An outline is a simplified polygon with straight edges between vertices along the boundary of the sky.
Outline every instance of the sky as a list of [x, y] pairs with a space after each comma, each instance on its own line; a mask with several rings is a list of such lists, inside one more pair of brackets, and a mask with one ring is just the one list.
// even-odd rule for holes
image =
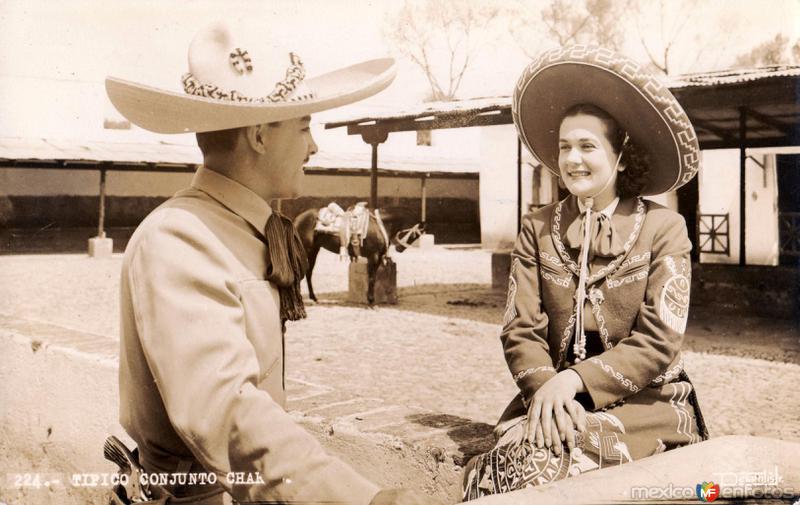
[[[180, 77], [186, 70], [186, 49], [196, 31], [214, 20], [242, 18], [262, 23], [269, 36], [284, 41], [285, 46], [300, 53], [311, 76], [366, 59], [391, 55], [398, 56], [398, 78], [388, 90], [358, 105], [319, 115], [315, 121], [354, 117], [374, 110], [393, 111], [422, 102], [429, 90], [425, 80], [416, 67], [389, 45], [383, 35], [387, 17], [398, 8], [397, 1], [314, 0], [226, 1], [193, 0], [51, 0], [0, 1], [0, 136], [31, 137], [102, 138], [102, 119], [117, 116], [103, 90], [104, 77], [112, 75], [179, 92]], [[794, 42], [800, 34], [800, 0], [702, 0], [686, 30], [692, 34], [676, 48], [676, 54], [691, 53], [691, 58], [677, 58], [676, 66], [689, 71], [717, 69], [730, 65], [737, 54], [782, 32]], [[499, 26], [474, 59], [459, 94], [461, 98], [508, 95], [527, 60], [518, 41], [512, 40], [503, 26]], [[521, 0], [496, 0], [499, 5], [535, 10], [536, 6]], [[644, 58], [636, 36], [631, 35], [630, 54], [634, 58]]]

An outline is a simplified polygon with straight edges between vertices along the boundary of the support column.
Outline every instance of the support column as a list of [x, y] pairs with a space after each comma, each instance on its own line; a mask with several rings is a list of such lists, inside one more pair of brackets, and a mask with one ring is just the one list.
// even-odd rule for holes
[[109, 257], [113, 251], [113, 239], [107, 238], [104, 228], [105, 214], [106, 180], [108, 164], [102, 164], [99, 170], [100, 175], [99, 190], [99, 206], [98, 229], [97, 236], [88, 240], [88, 256], [98, 258]]
[[746, 265], [746, 151], [747, 123], [746, 107], [739, 107], [739, 134], [740, 168], [739, 175], [740, 179], [739, 206], [739, 265], [742, 266]]
[[377, 204], [378, 192], [378, 171], [377, 173], [378, 165], [378, 143], [371, 143], [372, 150], [370, 178], [370, 208], [375, 209], [379, 206]]
[[371, 145], [371, 159], [370, 182], [370, 208], [374, 209], [378, 209], [378, 146], [387, 140], [388, 136], [388, 131], [375, 131], [372, 130], [362, 133], [362, 139], [367, 143]]
[[522, 199], [522, 163], [521, 159], [522, 151], [521, 140], [517, 136], [517, 156], [516, 160], [517, 176], [517, 205], [516, 226], [517, 234], [519, 234], [521, 230]]
[[426, 174], [421, 177], [421, 220], [424, 224], [426, 221], [426, 182], [428, 175]]
[[107, 172], [105, 168], [100, 169], [99, 197], [99, 211], [98, 228], [98, 232], [97, 236], [100, 238], [105, 238], [104, 224], [105, 214], [106, 179], [106, 174]]

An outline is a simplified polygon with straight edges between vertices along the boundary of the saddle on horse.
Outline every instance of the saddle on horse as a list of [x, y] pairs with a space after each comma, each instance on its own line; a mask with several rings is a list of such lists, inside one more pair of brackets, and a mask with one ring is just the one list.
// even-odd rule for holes
[[[344, 211], [336, 202], [331, 202], [328, 206], [320, 209], [315, 227], [316, 232], [338, 235], [340, 242], [340, 256], [347, 257], [347, 245], [353, 248], [354, 256], [359, 256], [360, 249], [368, 232], [370, 213], [366, 202], [359, 202]], [[384, 230], [378, 213], [376, 211], [376, 218], [382, 230]]]

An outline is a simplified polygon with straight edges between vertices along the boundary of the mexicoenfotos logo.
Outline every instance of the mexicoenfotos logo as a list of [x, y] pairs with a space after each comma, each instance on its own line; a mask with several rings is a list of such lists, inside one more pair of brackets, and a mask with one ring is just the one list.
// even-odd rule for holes
[[697, 484], [696, 489], [696, 493], [699, 499], [704, 502], [712, 502], [716, 500], [720, 495], [720, 486], [712, 482], [705, 482], [705, 481], [701, 484]]

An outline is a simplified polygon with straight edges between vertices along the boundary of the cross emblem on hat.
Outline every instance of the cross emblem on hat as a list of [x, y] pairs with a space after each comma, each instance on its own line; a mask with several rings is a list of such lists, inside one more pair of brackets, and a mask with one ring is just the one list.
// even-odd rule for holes
[[252, 72], [253, 68], [251, 59], [248, 52], [237, 47], [234, 51], [230, 53], [229, 58], [231, 64], [236, 71], [240, 74], [244, 74], [246, 72]]

